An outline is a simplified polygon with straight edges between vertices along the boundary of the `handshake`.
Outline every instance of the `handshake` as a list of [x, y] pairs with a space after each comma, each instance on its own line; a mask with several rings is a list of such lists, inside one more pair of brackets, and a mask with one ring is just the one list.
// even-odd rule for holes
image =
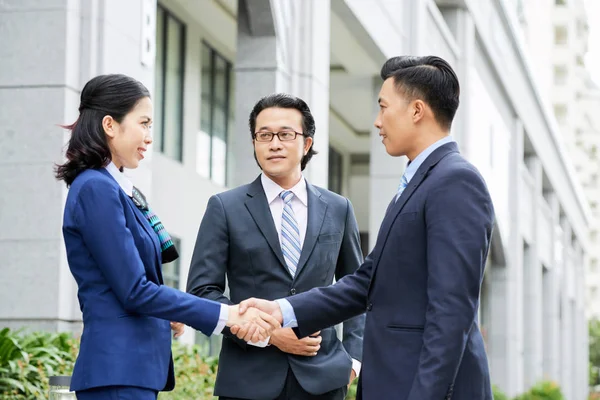
[[260, 342], [266, 340], [271, 334], [273, 330], [281, 328], [283, 321], [283, 316], [278, 303], [274, 301], [269, 301], [260, 299], [250, 298], [237, 305], [228, 306], [229, 314], [226, 324], [230, 329], [232, 334], [236, 335], [240, 339], [253, 342]]

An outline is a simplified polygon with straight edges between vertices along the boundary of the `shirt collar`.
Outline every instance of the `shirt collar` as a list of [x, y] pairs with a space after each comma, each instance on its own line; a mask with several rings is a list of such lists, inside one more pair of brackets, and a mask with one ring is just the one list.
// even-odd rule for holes
[[406, 168], [404, 175], [406, 176], [407, 182], [411, 181], [418, 169], [422, 164], [428, 157], [432, 153], [438, 148], [448, 143], [454, 142], [453, 137], [449, 135], [432, 144], [418, 155], [414, 160], [412, 160]]
[[117, 168], [115, 164], [111, 161], [109, 164], [104, 167], [117, 182], [123, 191], [131, 198], [133, 194], [133, 183]]
[[[272, 180], [263, 173], [261, 175], [261, 182], [267, 198], [268, 203], [270, 204], [278, 197], [281, 192], [285, 190]], [[307, 206], [307, 189], [306, 182], [304, 176], [302, 176], [299, 182], [289, 190], [303, 203], [303, 205]]]

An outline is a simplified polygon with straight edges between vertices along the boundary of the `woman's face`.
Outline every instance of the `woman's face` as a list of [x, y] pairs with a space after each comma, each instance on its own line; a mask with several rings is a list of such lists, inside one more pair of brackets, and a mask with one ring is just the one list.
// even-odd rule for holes
[[111, 153], [112, 161], [119, 169], [123, 167], [130, 169], [134, 169], [138, 167], [140, 161], [143, 159], [148, 146], [152, 143], [151, 130], [152, 118], [153, 110], [152, 103], [149, 97], [144, 97], [138, 101], [134, 107], [123, 119], [120, 123], [116, 121], [110, 116], [105, 116], [103, 120], [103, 125]]

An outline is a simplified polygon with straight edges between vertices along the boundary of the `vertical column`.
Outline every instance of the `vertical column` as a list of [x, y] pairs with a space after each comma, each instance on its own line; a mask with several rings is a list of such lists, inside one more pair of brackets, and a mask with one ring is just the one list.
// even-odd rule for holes
[[539, 248], [540, 225], [538, 219], [538, 206], [542, 200], [542, 187], [543, 171], [541, 162], [537, 156], [530, 156], [526, 161], [534, 181], [534, 192], [532, 213], [534, 230], [532, 242], [524, 262], [524, 274], [525, 295], [524, 299], [525, 313], [525, 327], [524, 332], [525, 346], [524, 350], [525, 358], [525, 387], [530, 387], [543, 378], [543, 341], [539, 339], [543, 338], [542, 319], [543, 309], [542, 266], [538, 252], [546, 250]]
[[574, 339], [571, 344], [574, 357], [573, 391], [571, 399], [582, 399], [586, 398], [585, 391], [587, 387], [588, 369], [588, 361], [587, 352], [584, 346], [587, 342], [585, 338], [588, 334], [585, 305], [585, 296], [586, 290], [585, 281], [584, 252], [581, 244], [578, 238], [574, 245], [574, 268], [575, 272], [574, 277], [575, 293], [574, 328]]
[[443, 6], [441, 11], [461, 50], [456, 65], [452, 65], [458, 77], [461, 89], [460, 105], [455, 118], [452, 128], [452, 135], [459, 144], [462, 154], [468, 158], [470, 154], [470, 149], [468, 148], [469, 120], [472, 111], [471, 104], [470, 88], [475, 49], [475, 27], [474, 22], [469, 10], [463, 7]]
[[[251, 147], [251, 140], [247, 117], [254, 104], [263, 96], [280, 91], [284, 91], [289, 85], [289, 74], [280, 58], [275, 31], [273, 10], [268, 0], [251, 1], [240, 0], [238, 10], [237, 52], [235, 63], [235, 73], [236, 87], [235, 98], [236, 132], [240, 133], [230, 144], [231, 151], [228, 181], [232, 187], [253, 181], [260, 171], [255, 161]], [[247, 140], [243, 139], [242, 132], [248, 132]], [[290, 51], [285, 47], [282, 51]]]
[[294, 57], [292, 61], [291, 93], [298, 96], [307, 102], [315, 119], [316, 128], [314, 148], [318, 153], [309, 163], [304, 173], [305, 177], [313, 184], [323, 187], [328, 187], [329, 114], [330, 37], [330, 18], [331, 6], [329, 0], [307, 0], [299, 2], [291, 1], [296, 12], [295, 17], [289, 25], [294, 34], [291, 48], [294, 52]]
[[561, 327], [561, 344], [560, 348], [561, 360], [561, 386], [565, 394], [569, 399], [571, 391], [571, 383], [572, 359], [571, 344], [573, 340], [573, 326], [571, 304], [572, 299], [574, 295], [571, 284], [572, 276], [572, 234], [570, 225], [566, 217], [563, 217], [561, 223], [563, 230], [563, 264], [561, 284], [561, 311], [560, 313], [561, 319], [560, 323]]
[[544, 356], [544, 377], [557, 381], [561, 378], [559, 369], [560, 363], [560, 319], [559, 310], [560, 306], [559, 273], [559, 268], [557, 254], [557, 242], [561, 240], [557, 235], [556, 227], [560, 222], [560, 205], [555, 192], [548, 194], [548, 201], [552, 214], [551, 224], [552, 228], [551, 243], [552, 258], [553, 262], [546, 273], [544, 281], [544, 312], [543, 316], [544, 328], [543, 352]]
[[[312, 184], [327, 187], [328, 151], [329, 79], [329, 60], [330, 6], [329, 1], [310, 0], [301, 2], [286, 0], [275, 2], [265, 0], [239, 1], [238, 22], [238, 40], [235, 71], [236, 77], [236, 131], [241, 132], [248, 131], [247, 115], [258, 99], [266, 95], [277, 92], [284, 92], [298, 96], [307, 102], [316, 121], [315, 148], [320, 153], [312, 159], [305, 172], [305, 176]], [[237, 140], [231, 143], [232, 152], [229, 181], [235, 186], [252, 181], [260, 171], [256, 164], [252, 152], [248, 151], [248, 142], [244, 140]]]
[[66, 190], [64, 184], [56, 181], [53, 175], [54, 163], [61, 162], [65, 136], [58, 124], [71, 122], [78, 93], [78, 80], [77, 61], [80, 13], [78, 0], [56, 0], [51, 8], [42, 3], [5, 0], [0, 2], [0, 37], [7, 38], [0, 47], [0, 163], [0, 224], [5, 227], [0, 234], [0, 250], [7, 256], [0, 266], [0, 273], [6, 283], [0, 294], [0, 325], [14, 328], [27, 325], [35, 329], [53, 330], [70, 328], [70, 304], [65, 304], [62, 298], [64, 274], [69, 272], [63, 259], [61, 226], [62, 212]]
[[504, 306], [511, 317], [512, 322], [507, 324], [503, 327], [506, 338], [506, 354], [498, 356], [492, 378], [510, 397], [522, 392], [524, 388], [523, 377], [524, 373], [523, 352], [523, 336], [524, 332], [523, 321], [524, 304], [523, 299], [523, 239], [522, 232], [523, 228], [519, 219], [520, 209], [519, 195], [522, 185], [521, 169], [523, 164], [524, 146], [524, 129], [521, 121], [516, 120], [511, 140], [509, 180], [513, 183], [512, 187], [515, 192], [509, 198], [509, 208], [511, 217], [507, 251], [508, 261], [506, 269], [507, 279], [507, 287]]

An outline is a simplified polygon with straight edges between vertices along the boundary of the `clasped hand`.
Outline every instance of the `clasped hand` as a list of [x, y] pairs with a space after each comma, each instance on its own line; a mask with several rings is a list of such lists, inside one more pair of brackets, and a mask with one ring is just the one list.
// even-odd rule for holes
[[267, 339], [271, 335], [272, 331], [281, 327], [280, 322], [272, 316], [254, 307], [248, 307], [241, 313], [239, 305], [229, 306], [229, 316], [225, 326], [231, 327], [231, 332], [237, 335], [240, 339], [244, 339], [248, 341], [259, 342]]

